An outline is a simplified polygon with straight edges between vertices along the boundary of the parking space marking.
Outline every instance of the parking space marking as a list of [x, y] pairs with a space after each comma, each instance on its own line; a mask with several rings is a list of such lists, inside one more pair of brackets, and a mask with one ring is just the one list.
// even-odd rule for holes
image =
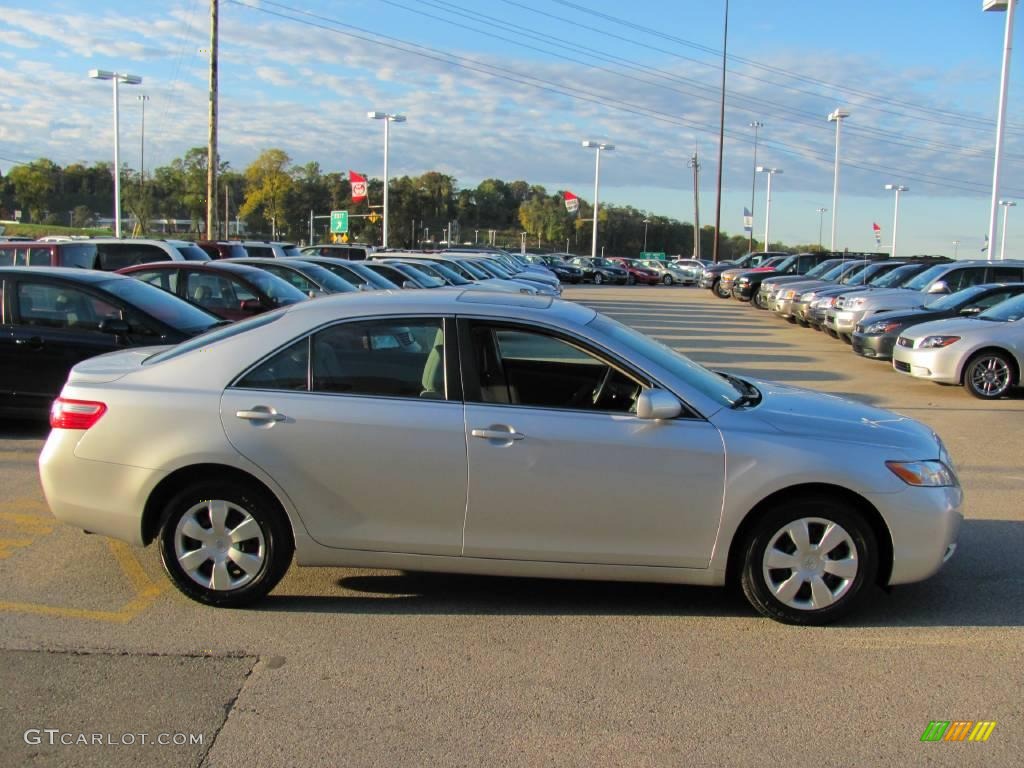
[[126, 623], [150, 607], [157, 598], [164, 590], [166, 586], [150, 579], [134, 554], [131, 547], [123, 542], [108, 540], [107, 544], [114, 558], [135, 594], [127, 603], [117, 610], [98, 610], [22, 602], [0, 601], [0, 612], [13, 612], [65, 618], [73, 618], [116, 623]]
[[19, 538], [4, 538], [0, 537], [0, 559], [4, 559], [10, 556], [13, 550], [28, 547], [33, 541], [33, 539]]

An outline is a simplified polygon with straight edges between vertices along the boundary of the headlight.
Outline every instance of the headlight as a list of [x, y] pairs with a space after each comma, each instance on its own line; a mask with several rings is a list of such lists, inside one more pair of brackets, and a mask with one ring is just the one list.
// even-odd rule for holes
[[866, 304], [866, 298], [855, 298], [850, 300], [845, 304], [846, 308], [851, 309], [858, 309], [862, 307]]
[[953, 471], [940, 460], [908, 462], [886, 461], [886, 465], [892, 472], [909, 485], [921, 487], [931, 487], [956, 486], [958, 483]]
[[958, 336], [937, 335], [925, 337], [918, 345], [918, 349], [939, 348], [949, 346], [962, 338]]
[[809, 302], [815, 299], [815, 292], [808, 292], [800, 295], [800, 302]]
[[746, 277], [740, 277], [738, 281], [739, 284], [749, 284], [750, 280]]
[[870, 324], [864, 328], [863, 333], [867, 335], [881, 335], [894, 332], [899, 330], [903, 327], [903, 323], [894, 322], [881, 321]]
[[795, 289], [789, 289], [782, 295], [786, 299], [792, 299], [796, 296], [797, 292]]

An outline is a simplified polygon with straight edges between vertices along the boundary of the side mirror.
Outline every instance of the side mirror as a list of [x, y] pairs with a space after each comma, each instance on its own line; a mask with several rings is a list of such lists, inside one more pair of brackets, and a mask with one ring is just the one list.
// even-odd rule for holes
[[100, 332], [116, 335], [126, 335], [131, 332], [131, 328], [128, 322], [122, 319], [112, 318], [107, 318], [100, 321], [98, 328]]
[[261, 302], [255, 299], [249, 299], [240, 301], [239, 309], [244, 312], [251, 313], [259, 313], [263, 308]]
[[940, 280], [931, 285], [927, 292], [929, 294], [948, 294], [950, 291], [946, 282]]
[[675, 418], [682, 413], [682, 405], [676, 397], [665, 390], [644, 388], [637, 399], [637, 416], [642, 419], [658, 420]]

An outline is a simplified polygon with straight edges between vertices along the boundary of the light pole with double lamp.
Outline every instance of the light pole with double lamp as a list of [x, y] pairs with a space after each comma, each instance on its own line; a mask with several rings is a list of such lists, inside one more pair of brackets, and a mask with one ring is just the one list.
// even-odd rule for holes
[[991, 261], [994, 242], [1000, 181], [1000, 174], [1004, 140], [1012, 44], [1016, 0], [983, 0], [983, 11], [1006, 12], [1004, 31], [1004, 42], [1002, 60], [994, 153], [993, 175], [989, 223], [987, 235], [989, 244], [988, 257]]
[[771, 193], [771, 182], [774, 175], [783, 173], [782, 169], [759, 166], [755, 169], [759, 173], [765, 173], [768, 175], [765, 216], [765, 232], [764, 251], [767, 252], [770, 247], [769, 235], [770, 219]]
[[647, 250], [647, 243], [648, 227], [650, 220], [646, 218], [643, 219], [644, 227], [644, 245], [643, 250], [646, 254]]
[[407, 118], [403, 115], [378, 112], [367, 112], [368, 119], [384, 120], [384, 178], [383, 201], [383, 221], [382, 248], [388, 248], [388, 209], [389, 175], [388, 165], [389, 155], [389, 127], [392, 122], [398, 123], [405, 122]]
[[1000, 261], [1005, 260], [1005, 249], [1008, 214], [1010, 208], [1017, 205], [1014, 201], [1006, 200], [1000, 200], [999, 205], [1003, 207], [1004, 211], [1001, 239], [1000, 255], [999, 257]]
[[815, 210], [819, 213], [819, 250], [822, 246], [823, 219], [823, 215], [828, 209], [823, 207], [819, 207]]
[[602, 150], [611, 151], [615, 149], [615, 145], [608, 143], [588, 140], [584, 140], [581, 145], [585, 148], [591, 148], [596, 149], [595, 182], [594, 189], [592, 240], [592, 258], [597, 258], [598, 225], [599, 201], [600, 162]]
[[113, 72], [105, 70], [94, 69], [89, 71], [90, 79], [109, 80], [113, 82], [114, 151], [114, 205], [115, 237], [120, 238], [122, 234], [120, 190], [119, 112], [119, 83], [124, 83], [130, 85], [138, 85], [142, 83], [142, 77], [130, 74]]
[[838, 198], [840, 166], [840, 129], [841, 121], [849, 116], [849, 112], [838, 108], [828, 115], [828, 121], [836, 123], [835, 146], [834, 175], [831, 238], [830, 250], [834, 252], [836, 248], [837, 220]]
[[902, 185], [886, 184], [884, 187], [885, 190], [893, 191], [895, 193], [894, 216], [892, 245], [890, 255], [891, 259], [896, 257], [896, 249], [899, 205], [899, 197], [901, 192], [909, 191], [908, 187]]

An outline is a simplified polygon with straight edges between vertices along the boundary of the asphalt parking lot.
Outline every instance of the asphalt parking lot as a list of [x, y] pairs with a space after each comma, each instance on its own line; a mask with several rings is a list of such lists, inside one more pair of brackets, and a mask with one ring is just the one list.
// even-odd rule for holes
[[[166, 585], [155, 548], [140, 551], [62, 526], [49, 517], [34, 470], [45, 427], [0, 423], [0, 722], [0, 765], [280, 766], [565, 765], [693, 766], [1018, 765], [1024, 746], [1024, 578], [1024, 397], [986, 404], [963, 391], [900, 377], [885, 364], [856, 358], [842, 342], [779, 321], [769, 314], [694, 288], [580, 286], [565, 293], [656, 337], [713, 367], [857, 398], [920, 419], [941, 434], [954, 458], [968, 498], [958, 554], [933, 580], [882, 593], [840, 627], [795, 629], [760, 618], [741, 599], [723, 590], [660, 585], [579, 583], [329, 569], [293, 569], [266, 602], [251, 610], [220, 611], [193, 604]], [[921, 743], [920, 736], [931, 720], [997, 721], [985, 743]], [[132, 744], [48, 744], [46, 729], [126, 740]], [[138, 734], [202, 736], [202, 744], [140, 744]], [[25, 743], [29, 729], [41, 731], [40, 743]]]

